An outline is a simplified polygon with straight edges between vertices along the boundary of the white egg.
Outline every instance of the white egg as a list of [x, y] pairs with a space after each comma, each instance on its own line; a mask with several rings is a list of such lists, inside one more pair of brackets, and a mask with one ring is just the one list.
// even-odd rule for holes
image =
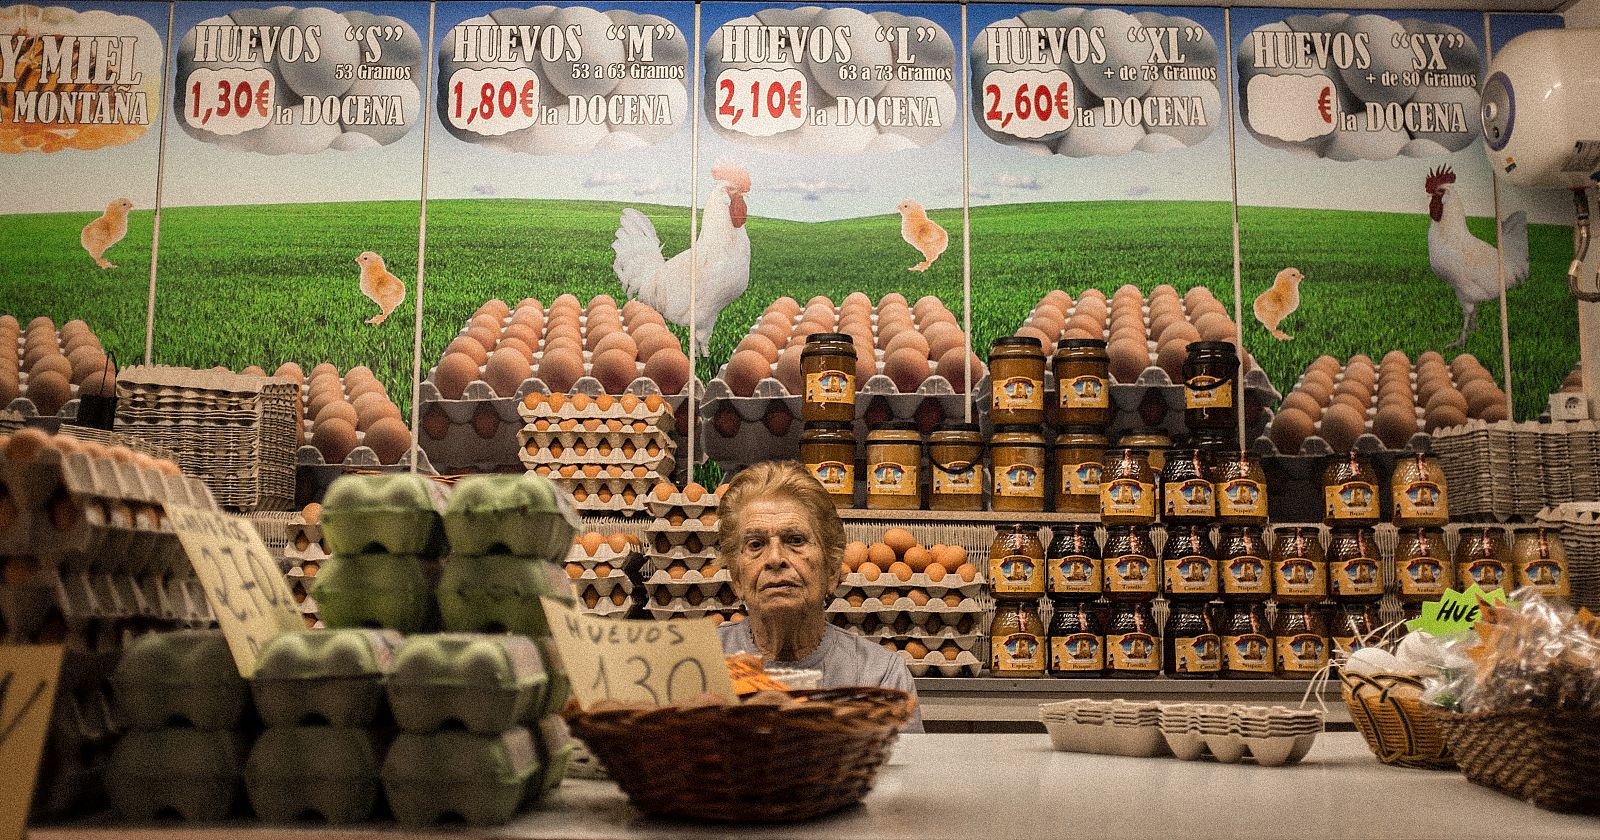
[[1439, 668], [1447, 664], [1448, 654], [1438, 638], [1427, 632], [1415, 631], [1403, 636], [1396, 648], [1396, 657], [1412, 672]]
[[[976, 122], [979, 130], [996, 142], [1016, 148], [1034, 146], [1033, 153], [1048, 155], [1054, 144], [1066, 135], [1066, 131], [1048, 134], [1038, 138], [1026, 139], [992, 129], [981, 116], [982, 110], [986, 110], [989, 104], [983, 92], [988, 75], [992, 72], [1004, 72], [1025, 69], [1052, 69], [1009, 62], [989, 63], [988, 58], [989, 31], [994, 30], [1004, 39], [1006, 30], [1018, 29], [1028, 26], [1055, 25], [1039, 23], [1026, 24], [1022, 18], [1009, 18], [992, 24], [974, 38], [969, 55], [969, 61], [973, 83], [972, 106], [981, 110]], [[1053, 19], [1053, 13], [1042, 11], [1026, 13], [1035, 21]], [[1074, 96], [1080, 96], [1085, 91], [1073, 76]], [[1062, 63], [1071, 66], [1064, 51]], [[1062, 11], [1077, 14], [1082, 10], [1070, 9]], [[1088, 107], [1087, 103], [1077, 102], [1078, 107]]]
[[1407, 157], [1416, 158], [1425, 158], [1448, 154], [1451, 152], [1435, 141], [1424, 139], [1412, 139], [1402, 147], [1401, 154]]
[[1344, 667], [1349, 672], [1369, 675], [1382, 674], [1405, 673], [1401, 668], [1401, 662], [1392, 654], [1380, 648], [1367, 647], [1356, 651], [1350, 656]]
[[237, 24], [255, 26], [281, 26], [289, 24], [289, 17], [297, 11], [296, 7], [283, 5], [266, 8], [238, 8], [229, 13], [229, 17]]
[[547, 122], [542, 119], [529, 128], [506, 135], [510, 147], [517, 152], [542, 155], [583, 153], [593, 149], [609, 130], [606, 126], [586, 122], [575, 124], [569, 122], [570, 111], [567, 104], [554, 105], [554, 122]]
[[1330, 12], [1324, 14], [1316, 15], [1303, 13], [1286, 16], [1284, 22], [1291, 30], [1311, 33], [1336, 32], [1340, 30], [1352, 16], [1347, 12]]
[[1373, 14], [1352, 16], [1341, 29], [1353, 39], [1360, 35], [1368, 38], [1367, 46], [1371, 57], [1370, 65], [1364, 68], [1353, 62], [1339, 70], [1339, 75], [1350, 91], [1364, 102], [1407, 102], [1417, 90], [1417, 85], [1382, 83], [1386, 73], [1396, 77], [1412, 70], [1412, 55], [1409, 46], [1405, 46], [1406, 29], [1393, 19]]
[[[610, 77], [602, 70], [625, 59], [625, 48], [622, 41], [610, 39], [605, 35], [613, 22], [606, 14], [586, 7], [565, 7], [551, 14], [547, 24], [564, 33], [571, 27], [577, 27], [577, 44], [569, 43], [564, 34], [561, 54], [554, 60], [549, 60], [543, 53], [538, 60], [544, 79], [563, 94], [585, 96], [610, 94], [619, 81]], [[577, 73], [575, 79], [575, 67], [581, 64], [600, 68], [602, 72]], [[581, 58], [571, 58], [581, 46]]]
[[[397, 98], [400, 114], [404, 122], [400, 125], [379, 124], [363, 125], [352, 122], [343, 124], [344, 131], [368, 134], [384, 146], [397, 141], [418, 125], [421, 108], [421, 93], [415, 83], [409, 80], [358, 80], [347, 93], [345, 97], [367, 95]], [[363, 118], [359, 110], [352, 110], [350, 114], [358, 120]], [[378, 112], [387, 115], [387, 108]], [[385, 98], [384, 102], [394, 101]]]
[[337, 124], [320, 123], [312, 125], [303, 125], [304, 107], [301, 103], [289, 107], [289, 122], [282, 124], [273, 122], [251, 133], [260, 135], [254, 150], [259, 153], [271, 155], [294, 154], [313, 154], [327, 149], [342, 131]]
[[1122, 123], [1116, 126], [1076, 126], [1055, 145], [1055, 154], [1071, 157], [1118, 156], [1133, 151], [1146, 134], [1143, 128]]
[[[276, 58], [276, 72], [287, 86], [302, 97], [339, 95], [348, 91], [354, 82], [354, 78], [339, 78], [338, 69], [340, 64], [354, 65], [360, 62], [360, 50], [356, 43], [345, 39], [344, 34], [352, 23], [344, 15], [322, 8], [297, 9], [287, 20], [285, 26], [298, 28], [304, 33], [308, 42], [306, 50], [296, 57], [288, 45], [293, 42], [288, 40], [278, 50]], [[316, 39], [320, 52], [315, 61], [308, 60], [312, 26], [319, 29]], [[285, 39], [291, 38], [287, 27], [282, 34]]]
[[382, 147], [380, 143], [369, 134], [353, 131], [345, 131], [333, 140], [329, 148], [342, 151], [355, 151]]
[[[177, 112], [180, 107], [193, 107], [189, 103], [188, 77], [198, 68], [219, 69], [224, 65], [218, 62], [201, 63], [194, 61], [197, 39], [197, 31], [200, 26], [230, 26], [237, 22], [230, 16], [221, 16], [202, 20], [186, 34], [176, 52], [176, 83], [182, 90], [183, 103], [174, 102], [174, 118], [178, 125], [188, 134], [198, 140], [219, 145], [232, 138], [192, 126]], [[269, 63], [258, 60], [250, 62], [235, 62], [228, 65], [243, 69], [270, 68]], [[234, 139], [243, 135], [233, 135]], [[248, 142], [253, 145], [254, 139]]]
[[[892, 45], [875, 37], [879, 23], [867, 13], [851, 8], [833, 8], [821, 12], [813, 18], [811, 25], [832, 30], [838, 38], [848, 41], [851, 57], [848, 63], [864, 70], [893, 65]], [[805, 63], [817, 85], [834, 97], [867, 97], [879, 95], [886, 83], [873, 72], [858, 73], [856, 78], [840, 78], [840, 70], [844, 63], [837, 59], [842, 47], [818, 31], [812, 33], [813, 42], [807, 44]], [[830, 52], [822, 49], [831, 43], [835, 47]]]
[[959, 125], [960, 119], [956, 93], [949, 83], [935, 81], [917, 82], [891, 81], [883, 90], [882, 97], [911, 97], [913, 101], [921, 105], [931, 101], [937, 115], [936, 123], [931, 112], [925, 106], [921, 112], [924, 125], [883, 127], [879, 130], [886, 134], [897, 134], [907, 137], [916, 146], [927, 146], [939, 140], [954, 126]]
[[1136, 152], [1156, 153], [1188, 148], [1183, 142], [1169, 134], [1159, 133], [1149, 133], [1144, 136], [1135, 147]]
[[[669, 116], [668, 120], [654, 123], [640, 119], [638, 124], [611, 126], [611, 133], [631, 134], [650, 144], [661, 142], [689, 124], [688, 103], [688, 93], [683, 80], [665, 79], [624, 79], [613, 92], [612, 96], [635, 95], [650, 97], [647, 102], [664, 102]], [[648, 109], [652, 119], [656, 119], [658, 115], [653, 105]]]
[[[420, 85], [425, 69], [422, 65], [423, 50], [420, 38], [411, 25], [396, 17], [359, 11], [345, 12], [345, 17], [364, 34], [367, 27], [400, 27], [401, 37], [397, 40], [389, 40], [380, 36], [379, 42], [381, 54], [377, 62], [386, 67], [410, 66], [413, 70], [412, 79]], [[362, 49], [362, 58], [366, 58], [365, 40], [358, 42]]]
[[550, 18], [559, 9], [552, 5], [540, 5], [527, 8], [501, 8], [488, 14], [494, 24], [506, 26], [524, 26], [541, 28], [550, 23]]
[[1218, 46], [1214, 36], [1206, 29], [1190, 18], [1164, 15], [1158, 12], [1147, 11], [1134, 13], [1134, 17], [1147, 27], [1176, 27], [1180, 33], [1190, 27], [1200, 27], [1203, 37], [1196, 41], [1189, 41], [1180, 35], [1180, 43], [1179, 54], [1184, 58], [1183, 65], [1190, 67], [1215, 67], [1218, 59]]
[[[953, 40], [943, 27], [939, 27], [926, 18], [909, 16], [889, 11], [873, 12], [873, 16], [880, 25], [892, 28], [909, 27], [913, 34], [913, 42], [910, 50], [914, 60], [913, 65], [919, 67], [953, 67], [957, 58]], [[925, 42], [916, 40], [915, 33], [919, 27], [934, 26], [935, 33], [933, 40]]]
[[[1439, 45], [1439, 52], [1446, 65], [1447, 72], [1480, 75], [1482, 70], [1482, 60], [1477, 41], [1457, 27], [1444, 23], [1438, 23], [1413, 19], [1406, 19], [1399, 22], [1407, 32], [1417, 35], [1426, 35], [1430, 34], [1447, 36], [1445, 42]], [[1453, 46], [1448, 42], [1452, 36], [1458, 39], [1457, 44]]]
[[1413, 132], [1413, 137], [1436, 142], [1452, 152], [1466, 148], [1477, 140], [1482, 129], [1479, 119], [1480, 95], [1474, 87], [1423, 87], [1418, 89], [1409, 106], [1411, 111], [1430, 118], [1430, 126], [1441, 130]]
[[1192, 146], [1202, 142], [1221, 126], [1225, 126], [1228, 115], [1223, 109], [1221, 95], [1216, 83], [1208, 81], [1173, 81], [1157, 80], [1151, 87], [1145, 101], [1159, 96], [1176, 98], [1174, 103], [1182, 103], [1184, 110], [1175, 111], [1173, 122], [1183, 121], [1176, 115], [1186, 114], [1191, 124], [1166, 126], [1151, 125], [1146, 128], [1152, 134], [1165, 134], [1175, 138], [1185, 145]]
[[[1140, 71], [1149, 56], [1150, 48], [1146, 42], [1129, 41], [1128, 33], [1141, 27], [1139, 21], [1129, 14], [1115, 9], [1100, 8], [1084, 12], [1077, 24], [1089, 30], [1100, 26], [1104, 31], [1105, 62], [1085, 62], [1076, 69], [1085, 87], [1101, 97], [1132, 97], [1145, 95], [1151, 83]], [[1131, 68], [1133, 79], [1122, 79], [1123, 68]], [[1110, 76], [1105, 75], [1107, 70], [1112, 71]]]
[[613, 9], [607, 13], [617, 24], [648, 26], [652, 25], [666, 27], [672, 31], [671, 37], [659, 37], [654, 40], [652, 58], [653, 62], [658, 65], [687, 65], [689, 57], [689, 36], [678, 28], [672, 21], [658, 15], [638, 13], [620, 9]]

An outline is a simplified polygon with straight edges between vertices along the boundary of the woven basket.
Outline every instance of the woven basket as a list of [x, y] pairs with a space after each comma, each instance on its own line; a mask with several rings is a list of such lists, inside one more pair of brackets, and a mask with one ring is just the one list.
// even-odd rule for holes
[[720, 821], [780, 822], [809, 819], [851, 805], [866, 796], [901, 726], [910, 718], [915, 702], [907, 693], [891, 689], [861, 687], [790, 692], [807, 701], [794, 709], [767, 705], [739, 705], [612, 710], [589, 713], [568, 710], [571, 733], [587, 744], [635, 805], [648, 813]]
[[1420, 709], [1421, 683], [1415, 677], [1395, 674], [1370, 675], [1341, 672], [1342, 694], [1355, 724], [1378, 759], [1385, 764], [1420, 769], [1452, 770], [1457, 768], [1437, 723]]
[[1439, 723], [1449, 748], [1468, 780], [1553, 811], [1600, 812], [1600, 788], [1594, 784], [1593, 773], [1600, 754], [1600, 716], [1568, 712], [1524, 709], [1457, 714], [1425, 704], [1423, 710]]

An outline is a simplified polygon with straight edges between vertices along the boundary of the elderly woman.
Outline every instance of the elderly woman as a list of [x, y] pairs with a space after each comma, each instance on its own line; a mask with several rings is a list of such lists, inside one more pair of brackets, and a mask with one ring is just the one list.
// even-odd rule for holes
[[[774, 667], [821, 670], [820, 687], [879, 686], [916, 693], [911, 675], [901, 658], [865, 638], [834, 626], [826, 621], [825, 606], [840, 581], [845, 538], [843, 525], [828, 494], [812, 475], [795, 462], [765, 462], [748, 467], [734, 477], [719, 501], [718, 552], [750, 614], [745, 622], [723, 625], [719, 631], [725, 653], [753, 653]], [[905, 732], [923, 732], [920, 710], [906, 726]]]

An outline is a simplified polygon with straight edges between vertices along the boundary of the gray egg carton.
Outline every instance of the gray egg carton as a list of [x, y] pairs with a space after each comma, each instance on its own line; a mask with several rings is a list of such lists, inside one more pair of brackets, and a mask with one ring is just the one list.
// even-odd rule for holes
[[320, 726], [271, 726], [257, 738], [250, 752], [243, 772], [248, 799], [257, 816], [267, 822], [294, 822], [310, 811], [329, 824], [350, 824], [368, 820], [375, 810], [379, 786], [379, 750], [374, 733], [361, 728]]
[[388, 803], [399, 823], [414, 827], [431, 825], [449, 814], [458, 815], [471, 826], [496, 825], [508, 822], [515, 813], [543, 790], [530, 783], [539, 777], [543, 766], [536, 743], [528, 729], [518, 728], [500, 734], [482, 735], [452, 729], [431, 733], [402, 732], [391, 745], [382, 767], [381, 776]]
[[503, 632], [545, 639], [551, 634], [539, 596], [553, 597], [570, 606], [576, 603], [570, 579], [561, 565], [510, 555], [483, 555], [451, 558], [437, 586], [436, 595], [442, 629], [452, 632]]
[[167, 728], [129, 733], [120, 740], [113, 751], [103, 779], [112, 807], [125, 818], [146, 822], [168, 813], [175, 813], [188, 822], [218, 822], [231, 814], [239, 800], [246, 747], [243, 736], [230, 731], [209, 731], [186, 728]]
[[329, 628], [354, 628], [377, 627], [404, 632], [418, 632], [424, 629], [433, 613], [433, 601], [424, 560], [411, 555], [360, 554], [356, 555], [336, 555], [324, 561], [308, 590], [310, 597], [316, 599], [318, 616]]
[[311, 722], [343, 727], [363, 727], [371, 725], [382, 706], [384, 679], [392, 667], [394, 654], [403, 637], [393, 631], [347, 629], [294, 631], [277, 635], [262, 648], [251, 687], [257, 709], [268, 726], [298, 726]]
[[469, 732], [482, 735], [495, 735], [517, 726], [534, 725], [547, 710], [545, 701], [549, 681], [544, 660], [533, 640], [516, 635], [446, 634], [412, 635], [399, 647], [387, 685], [387, 695], [398, 726], [411, 733], [429, 733], [457, 724]]
[[154, 730], [177, 723], [203, 730], [227, 730], [238, 726], [249, 704], [249, 688], [241, 676], [221, 630], [184, 630], [144, 634], [126, 647], [111, 679], [119, 715], [131, 730]]
[[459, 482], [442, 516], [443, 527], [455, 557], [474, 556], [492, 552], [502, 552], [553, 563], [564, 562], [580, 524], [570, 497], [545, 478], [525, 473], [520, 475], [471, 476]]
[[[1298, 454], [1280, 454], [1270, 438], [1264, 434], [1255, 440], [1251, 450], [1260, 460], [1268, 485], [1269, 519], [1274, 522], [1319, 522], [1325, 517], [1322, 477], [1328, 458], [1336, 453], [1321, 437], [1307, 438]], [[1393, 509], [1390, 481], [1397, 463], [1412, 452], [1429, 452], [1433, 443], [1432, 436], [1419, 432], [1411, 437], [1411, 451], [1387, 449], [1377, 436], [1368, 432], [1355, 439], [1354, 449], [1369, 458], [1378, 475], [1380, 518], [1388, 520]]]
[[[64, 421], [75, 420], [81, 403], [77, 397], [78, 385], [74, 384], [69, 384], [70, 393], [74, 395], [53, 415], [44, 416], [40, 414], [34, 401], [25, 396], [19, 396], [6, 405], [3, 410], [15, 413], [26, 420], [45, 419], [52, 418]], [[25, 383], [27, 374], [22, 374], [21, 382]], [[20, 388], [25, 391], [25, 385], [18, 384]]]

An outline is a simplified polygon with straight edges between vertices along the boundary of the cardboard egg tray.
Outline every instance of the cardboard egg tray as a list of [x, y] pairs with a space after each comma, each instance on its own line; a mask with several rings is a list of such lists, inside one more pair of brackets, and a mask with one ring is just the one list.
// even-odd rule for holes
[[951, 633], [959, 636], [974, 635], [979, 639], [985, 638], [983, 631], [993, 617], [984, 613], [928, 614], [920, 624], [912, 624], [911, 610], [868, 615], [857, 623], [850, 614], [836, 613], [829, 616], [829, 622], [844, 629], [851, 629], [870, 636], [877, 635], [887, 638], [938, 637]]
[[922, 610], [925, 606], [930, 608], [937, 604], [947, 607], [952, 606], [942, 599], [947, 595], [953, 595], [964, 601], [977, 599], [981, 586], [969, 592], [954, 590], [943, 593], [923, 592], [928, 599], [924, 605], [915, 603], [909, 589], [899, 588], [883, 588], [875, 587], [876, 591], [867, 588], [851, 589], [844, 596], [836, 595], [835, 601], [843, 599], [848, 605], [850, 596], [860, 596], [863, 600], [862, 607], [878, 604], [884, 609], [894, 611]]
[[[39, 414], [35, 402], [27, 396], [27, 384], [30, 372], [26, 369], [25, 359], [27, 324], [23, 323], [14, 346], [17, 364], [12, 368], [17, 374], [20, 395], [5, 406], [0, 406], [0, 409], [15, 412], [27, 418], [37, 418]], [[62, 419], [75, 419], [79, 403], [77, 397], [79, 390], [78, 383], [69, 381], [69, 400], [52, 416]], [[62, 355], [67, 355], [65, 339], [57, 326], [55, 330], [55, 345]], [[100, 343], [99, 336], [91, 329], [86, 332], [94, 338], [96, 345]]]
[[1281, 707], [1256, 707], [1239, 704], [1213, 705], [1170, 703], [1161, 705], [1159, 730], [1171, 752], [1180, 759], [1193, 760], [1210, 757], [1224, 763], [1236, 763], [1248, 755], [1260, 766], [1279, 766], [1295, 763], [1305, 756], [1324, 727], [1322, 711], [1316, 710], [1292, 710]]
[[614, 590], [620, 589], [623, 593], [631, 595], [635, 587], [634, 582], [626, 572], [618, 567], [605, 576], [598, 576], [593, 568], [585, 569], [581, 577], [575, 578], [568, 575], [572, 587], [581, 601], [586, 591], [593, 589], [602, 600], [610, 598]]
[[1435, 432], [1433, 448], [1445, 470], [1453, 515], [1496, 518], [1531, 517], [1544, 507], [1600, 497], [1600, 425], [1593, 421], [1546, 423], [1469, 420], [1465, 425]]
[[1573, 502], [1542, 510], [1538, 516], [1539, 523], [1560, 529], [1563, 545], [1567, 553], [1572, 605], [1576, 607], [1586, 607], [1593, 611], [1600, 611], [1600, 502]]
[[869, 580], [859, 572], [852, 572], [843, 579], [839, 589], [858, 589], [875, 596], [887, 589], [901, 589], [919, 588], [934, 596], [941, 596], [948, 592], [957, 592], [967, 597], [974, 596], [981, 592], [985, 582], [981, 575], [976, 576], [970, 581], [964, 581], [957, 575], [947, 574], [938, 581], [931, 581], [925, 573], [915, 573], [908, 579], [903, 581], [887, 572], [881, 573], [875, 580]]
[[576, 562], [592, 569], [594, 565], [601, 563], [611, 564], [614, 568], [621, 568], [635, 554], [632, 550], [617, 552], [604, 542], [598, 547], [593, 555], [587, 554], [582, 547], [575, 542], [567, 554], [566, 562]]
[[676, 546], [663, 554], [652, 550], [646, 552], [645, 573], [652, 574], [666, 572], [674, 563], [682, 563], [690, 572], [699, 572], [709, 564], [716, 562], [719, 558], [715, 546], [709, 546], [704, 551], [694, 552], [683, 546]]
[[603, 617], [626, 617], [626, 613], [630, 612], [636, 604], [630, 594], [620, 605], [609, 598], [599, 598], [594, 605], [590, 606], [585, 597], [580, 596], [578, 602], [578, 609], [585, 614], [597, 615]]
[[882, 626], [864, 634], [866, 638], [876, 641], [889, 640], [900, 642], [917, 641], [933, 651], [953, 642], [961, 651], [970, 651], [985, 634], [981, 633], [960, 633], [953, 627], [946, 627], [936, 632], [921, 632], [919, 628], [914, 627], [910, 632], [901, 633], [888, 626]]
[[[675, 511], [682, 514], [687, 519], [698, 519], [708, 512], [714, 512], [718, 505], [718, 494], [707, 490], [699, 499], [691, 502], [681, 490], [676, 490], [663, 499], [657, 496], [653, 490], [646, 502], [647, 509], [651, 516], [659, 520], [668, 519]], [[668, 527], [678, 527], [669, 522]]]
[[518, 404], [518, 413], [531, 427], [540, 422], [557, 422], [571, 420], [583, 422], [591, 420], [645, 423], [647, 427], [670, 430], [674, 426], [672, 405], [664, 400], [653, 408], [644, 399], [630, 400], [603, 394], [591, 397], [585, 390], [576, 392], [590, 398], [580, 402], [570, 399], [563, 400], [558, 407], [552, 408], [548, 391], [529, 391]]
[[[656, 475], [671, 474], [676, 463], [675, 446], [670, 436], [664, 433], [562, 432], [524, 432], [519, 433], [519, 444], [523, 447], [518, 457], [525, 469], [532, 471], [541, 466], [556, 468], [566, 465], [591, 465], [641, 467]], [[655, 446], [654, 455], [648, 450]]]
[[846, 616], [853, 625], [860, 625], [869, 616], [877, 616], [881, 621], [886, 613], [903, 613], [909, 616], [912, 624], [919, 625], [925, 624], [929, 616], [938, 615], [943, 619], [957, 615], [982, 613], [985, 608], [976, 598], [966, 597], [957, 605], [950, 605], [941, 600], [931, 600], [925, 605], [912, 607], [908, 601], [903, 608], [900, 599], [885, 601], [879, 598], [866, 598], [861, 606], [852, 606], [843, 598], [836, 597], [828, 605], [826, 611], [830, 614], [841, 614]]
[[283, 550], [284, 558], [292, 560], [324, 560], [330, 555], [323, 540], [320, 523], [305, 523], [303, 520], [290, 526]]
[[976, 676], [981, 666], [976, 656], [969, 650], [964, 650], [953, 660], [938, 652], [932, 652], [920, 659], [915, 659], [906, 651], [902, 649], [896, 652], [905, 662], [914, 677], [927, 676], [935, 672], [942, 677]]
[[646, 610], [654, 620], [688, 619], [718, 617], [723, 621], [731, 620], [730, 615], [746, 613], [742, 602], [737, 602], [733, 605], [725, 605], [715, 600], [703, 602], [698, 605], [692, 605], [676, 598], [671, 604], [663, 606], [652, 600], [646, 606]]
[[[605, 469], [608, 474], [594, 477], [582, 476], [565, 477], [552, 473], [548, 476], [555, 485], [572, 496], [574, 507], [579, 511], [589, 515], [608, 514], [632, 517], [644, 512], [643, 497], [650, 487], [659, 481], [659, 477], [649, 475], [629, 477], [624, 477], [621, 467], [612, 466]], [[633, 501], [628, 501], [625, 496], [630, 491], [633, 495]]]
[[731, 573], [724, 567], [709, 575], [703, 575], [699, 570], [690, 570], [684, 573], [682, 578], [672, 578], [669, 572], [663, 570], [655, 572], [643, 582], [653, 597], [663, 589], [675, 597], [685, 596], [690, 590], [698, 590], [702, 596], [709, 597], [713, 596], [722, 589], [724, 585], [731, 583]]
[[1121, 701], [1074, 700], [1041, 705], [1041, 716], [1055, 750], [1062, 751], [1137, 757], [1151, 757], [1171, 755], [1159, 726], [1159, 704]]
[[70, 685], [66, 673], [75, 652], [68, 648], [63, 663], [63, 673], [52, 710], [34, 795], [32, 813], [36, 817], [58, 817], [102, 808], [105, 795], [102, 780], [121, 726], [112, 713], [110, 702], [102, 691], [89, 685]]

